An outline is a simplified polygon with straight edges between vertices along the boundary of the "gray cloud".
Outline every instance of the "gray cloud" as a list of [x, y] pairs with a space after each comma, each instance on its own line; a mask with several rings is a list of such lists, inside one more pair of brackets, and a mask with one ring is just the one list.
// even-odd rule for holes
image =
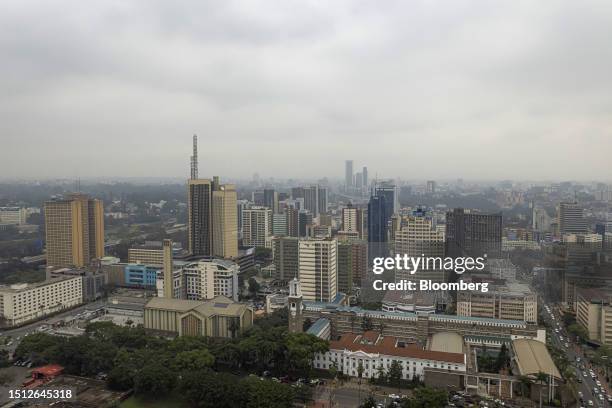
[[419, 2], [333, 1], [225, 1], [39, 2], [21, 0], [0, 2], [0, 137], [2, 141], [0, 173], [7, 177], [142, 176], [187, 176], [191, 133], [199, 133], [202, 173], [247, 178], [254, 172], [279, 177], [343, 177], [343, 160], [349, 158], [384, 177], [421, 178], [560, 178], [583, 179], [610, 178], [612, 142], [612, 46], [612, 3], [605, 1], [572, 2], [488, 1]]

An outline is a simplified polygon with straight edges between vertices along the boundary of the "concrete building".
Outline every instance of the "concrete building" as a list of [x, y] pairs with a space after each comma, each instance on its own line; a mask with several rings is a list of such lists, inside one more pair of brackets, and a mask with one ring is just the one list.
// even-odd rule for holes
[[0, 207], [0, 225], [22, 225], [26, 224], [27, 220], [27, 209], [19, 207]]
[[208, 260], [202, 260], [184, 265], [178, 273], [182, 297], [189, 300], [204, 300], [211, 299], [217, 296], [224, 296], [237, 302], [239, 289], [238, 284], [238, 276], [240, 269], [238, 264], [227, 260], [219, 259], [212, 259]]
[[286, 213], [282, 213], [280, 214], [273, 214], [272, 231], [272, 235], [277, 237], [290, 235], [288, 233], [288, 223], [287, 225], [288, 217]]
[[6, 286], [0, 286], [0, 323], [8, 327], [19, 325], [42, 318], [48, 315], [83, 303], [83, 289], [81, 276], [63, 276], [32, 284], [23, 283]]
[[308, 239], [299, 241], [299, 274], [298, 278], [301, 284], [301, 291], [305, 300], [309, 300], [331, 302], [336, 297], [337, 291], [337, 240], [333, 239]]
[[394, 360], [399, 362], [402, 369], [402, 379], [409, 380], [415, 377], [424, 379], [425, 369], [430, 367], [460, 373], [466, 373], [467, 360], [465, 353], [455, 353], [438, 351], [424, 350], [417, 345], [406, 342], [405, 339], [391, 336], [383, 336], [377, 332], [367, 331], [362, 334], [343, 334], [340, 339], [330, 341], [329, 350], [325, 353], [316, 353], [312, 367], [327, 370], [336, 365], [337, 370], [348, 376], [358, 377], [358, 368], [361, 364], [364, 378], [376, 378], [381, 371], [388, 373]]
[[529, 323], [537, 324], [537, 295], [525, 284], [513, 282], [498, 286], [492, 286], [490, 283], [488, 292], [472, 291], [457, 291], [457, 316], [493, 318], [508, 320], [518, 320], [525, 321]]
[[160, 270], [160, 266], [154, 266], [143, 264], [126, 264], [124, 271], [124, 277], [125, 285], [129, 286], [155, 289]]
[[213, 182], [209, 179], [190, 179], [188, 183], [188, 233], [189, 253], [195, 255], [210, 256], [212, 253], [212, 200]]
[[352, 241], [338, 242], [337, 249], [337, 261], [338, 267], [337, 272], [338, 278], [338, 291], [346, 294], [350, 296], [355, 288], [360, 288], [363, 280], [366, 275], [368, 262], [367, 247], [366, 241]]
[[345, 185], [346, 189], [350, 189], [354, 186], [353, 173], [353, 160], [346, 160], [345, 163]]
[[319, 185], [312, 185], [304, 188], [304, 204], [305, 210], [309, 211], [315, 217], [322, 213], [324, 214], [327, 213], [328, 207], [328, 192], [327, 188]]
[[212, 193], [212, 255], [217, 257], [226, 258], [236, 257], [238, 254], [238, 227], [237, 204], [237, 193], [234, 185], [228, 184], [217, 186]]
[[245, 304], [235, 302], [223, 296], [218, 296], [209, 301], [204, 301], [158, 298], [153, 298], [144, 306], [144, 328], [157, 333], [184, 336], [206, 336], [211, 337], [234, 338], [238, 336], [253, 325], [254, 311]]
[[289, 281], [298, 277], [299, 263], [299, 242], [297, 237], [276, 237], [273, 241], [273, 260], [275, 267], [276, 279], [283, 281]]
[[576, 298], [576, 322], [586, 329], [590, 340], [601, 344], [612, 345], [612, 293], [596, 288], [578, 288]]
[[154, 266], [161, 266], [163, 263], [163, 252], [162, 243], [158, 241], [149, 241], [142, 245], [134, 246], [128, 249], [128, 264], [140, 264]]
[[588, 232], [587, 224], [584, 215], [584, 209], [576, 203], [563, 202], [558, 205], [558, 218], [559, 232], [561, 236], [568, 234], [583, 234]]
[[360, 239], [364, 239], [367, 228], [366, 223], [367, 217], [363, 208], [353, 207], [349, 202], [349, 205], [342, 209], [342, 231], [347, 232], [357, 232]]
[[90, 198], [82, 194], [73, 194], [66, 198], [48, 201], [44, 203], [46, 241], [47, 265], [55, 267], [80, 267], [89, 266], [92, 260], [104, 256], [104, 211], [102, 201]]
[[264, 247], [266, 246], [266, 239], [272, 235], [272, 210], [268, 208], [260, 206], [254, 206], [250, 208], [243, 210], [243, 246]]
[[452, 211], [449, 211], [446, 216], [445, 249], [446, 256], [455, 257], [482, 257], [485, 253], [489, 257], [498, 257], [501, 255], [502, 229], [502, 217], [501, 213], [495, 214], [482, 214], [467, 211], [461, 208], [457, 208]]
[[102, 268], [95, 270], [88, 268], [79, 269], [67, 268], [61, 268], [57, 269], [47, 268], [46, 273], [46, 280], [50, 281], [57, 278], [64, 278], [81, 277], [82, 285], [82, 294], [83, 302], [92, 302], [106, 295], [106, 286], [109, 282], [108, 275]]
[[[410, 257], [438, 257], [443, 258], [445, 254], [445, 247], [444, 234], [436, 229], [432, 218], [423, 211], [417, 210], [411, 215], [401, 219], [399, 230], [395, 234], [395, 253], [402, 256], [407, 255]], [[405, 279], [415, 281], [422, 279], [429, 279], [436, 282], [445, 282], [447, 278], [444, 270], [421, 270], [414, 274], [410, 274], [409, 271], [402, 270], [398, 270], [395, 275], [396, 283]]]

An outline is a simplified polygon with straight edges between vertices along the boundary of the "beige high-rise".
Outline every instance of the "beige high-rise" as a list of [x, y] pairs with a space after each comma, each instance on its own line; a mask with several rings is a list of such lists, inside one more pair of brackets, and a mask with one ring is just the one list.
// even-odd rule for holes
[[298, 275], [304, 299], [313, 301], [330, 302], [334, 300], [337, 294], [337, 240], [328, 238], [326, 239], [307, 239], [299, 241], [299, 258]]
[[238, 236], [237, 195], [235, 187], [233, 184], [220, 185], [217, 190], [213, 191], [212, 199], [213, 203], [212, 208], [212, 218], [213, 232], [212, 237], [213, 255], [218, 257], [227, 258], [236, 257], [238, 254]]
[[92, 199], [83, 194], [72, 194], [67, 199], [47, 201], [44, 205], [46, 236], [47, 266], [64, 267], [70, 266], [81, 267], [89, 265], [92, 259], [104, 257], [104, 213], [102, 200]]

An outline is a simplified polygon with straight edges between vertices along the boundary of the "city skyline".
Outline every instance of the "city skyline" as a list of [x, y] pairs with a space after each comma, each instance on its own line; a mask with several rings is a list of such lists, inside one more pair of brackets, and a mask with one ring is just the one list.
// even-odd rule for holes
[[[382, 10], [376, 2], [338, 3], [331, 5], [227, 2], [222, 5], [187, 3], [181, 10], [159, 3], [120, 5], [65, 4], [64, 13], [55, 13], [62, 1], [32, 7], [28, 2], [4, 2], [0, 7], [0, 50], [5, 56], [0, 82], [6, 96], [0, 104], [0, 129], [4, 153], [0, 169], [5, 176], [78, 178], [134, 176], [188, 178], [189, 137], [196, 132], [200, 138], [200, 174], [219, 174], [228, 179], [259, 174], [299, 178], [342, 177], [344, 160], [354, 160], [356, 170], [367, 164], [371, 177], [393, 178], [474, 179], [486, 174], [490, 179], [519, 179], [596, 180], [609, 174], [608, 152], [612, 150], [608, 71], [612, 71], [612, 55], [607, 44], [612, 28], [611, 4], [595, 1], [577, 5], [567, 0], [550, 5], [513, 2], [493, 7], [486, 2], [472, 1], [441, 5], [431, 3], [389, 4]], [[24, 35], [15, 35], [22, 27], [31, 27]]]

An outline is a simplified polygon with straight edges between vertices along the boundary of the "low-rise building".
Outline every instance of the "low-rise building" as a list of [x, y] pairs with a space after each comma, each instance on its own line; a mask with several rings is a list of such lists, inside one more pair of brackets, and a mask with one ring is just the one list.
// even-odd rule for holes
[[337, 340], [330, 341], [329, 351], [325, 353], [316, 353], [313, 363], [313, 367], [327, 370], [334, 366], [345, 375], [357, 377], [360, 364], [363, 369], [363, 378], [376, 378], [382, 370], [387, 374], [394, 360], [400, 363], [402, 370], [402, 378], [408, 380], [416, 377], [423, 379], [425, 369], [429, 367], [442, 369], [452, 372], [466, 372], [466, 356], [462, 353], [456, 353], [426, 350], [413, 343], [408, 343], [400, 338], [389, 336], [383, 336], [376, 332], [368, 331], [362, 334], [344, 334]]
[[202, 336], [232, 338], [237, 336], [253, 325], [254, 311], [245, 304], [235, 302], [223, 296], [218, 296], [209, 301], [203, 301], [163, 298], [155, 297], [148, 301], [144, 308], [144, 328], [156, 332], [182, 336]]
[[32, 284], [21, 283], [8, 286], [0, 286], [0, 320], [0, 324], [7, 326], [14, 326], [45, 317], [50, 314], [81, 304], [83, 300], [82, 276], [59, 276], [40, 282]]
[[525, 284], [514, 282], [510, 282], [502, 285], [495, 285], [489, 284], [489, 289], [487, 292], [473, 291], [458, 291], [457, 296], [457, 316], [483, 317], [499, 319], [520, 320], [530, 323], [537, 323], [537, 295]]
[[238, 300], [238, 276], [240, 269], [239, 265], [231, 261], [222, 259], [209, 259], [185, 264], [178, 272], [181, 298], [192, 300], [202, 300], [211, 299], [217, 296], [225, 296], [236, 301]]

